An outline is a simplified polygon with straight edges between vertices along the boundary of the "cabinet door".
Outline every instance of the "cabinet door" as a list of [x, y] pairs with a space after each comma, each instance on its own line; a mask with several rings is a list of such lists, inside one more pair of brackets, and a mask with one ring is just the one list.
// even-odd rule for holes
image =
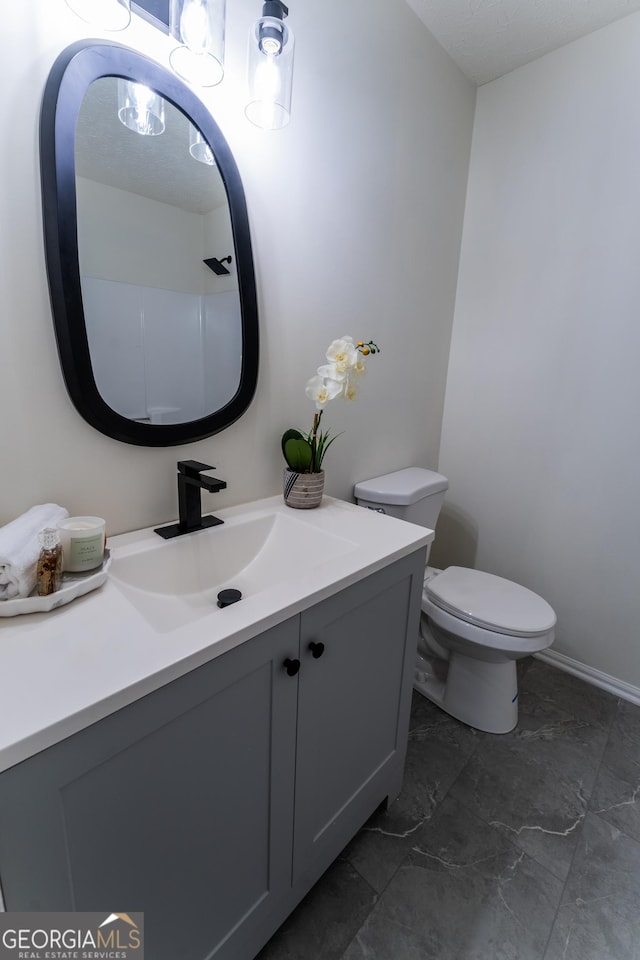
[[324, 601], [302, 615], [294, 847], [294, 884], [320, 873], [342, 849], [367, 818], [388, 795], [399, 793], [405, 757], [411, 692], [424, 568], [423, 550]]
[[148, 956], [154, 960], [246, 959], [254, 954], [265, 938], [260, 931], [265, 921], [270, 933], [272, 902], [290, 887], [291, 833], [297, 677], [289, 677], [281, 665], [286, 657], [298, 657], [299, 624], [296, 618], [216, 659], [89, 728], [0, 775], [0, 862], [7, 909], [29, 911], [144, 911]]

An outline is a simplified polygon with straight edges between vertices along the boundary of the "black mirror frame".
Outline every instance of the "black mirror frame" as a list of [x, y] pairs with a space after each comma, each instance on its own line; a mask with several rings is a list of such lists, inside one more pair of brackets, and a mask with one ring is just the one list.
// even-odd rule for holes
[[[229, 145], [205, 106], [185, 84], [161, 66], [125, 46], [94, 40], [74, 43], [57, 58], [47, 79], [42, 106], [40, 129], [41, 172], [46, 263], [57, 344], [65, 383], [73, 404], [84, 419], [103, 434], [120, 441], [143, 446], [171, 446], [204, 439], [230, 426], [249, 408], [257, 385], [259, 350], [257, 296], [247, 209], [241, 179]], [[112, 76], [138, 81], [158, 91], [200, 129], [212, 149], [226, 190], [231, 214], [242, 321], [243, 356], [239, 387], [235, 395], [223, 408], [197, 420], [180, 424], [152, 425], [130, 420], [115, 412], [100, 396], [93, 374], [84, 315], [78, 254], [75, 163], [75, 136], [79, 110], [86, 91], [95, 79]]]

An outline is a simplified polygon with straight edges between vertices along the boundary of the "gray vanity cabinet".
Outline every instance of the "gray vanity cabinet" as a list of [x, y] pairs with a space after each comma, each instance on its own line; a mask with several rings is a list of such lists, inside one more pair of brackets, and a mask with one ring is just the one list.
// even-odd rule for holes
[[[298, 653], [299, 629], [294, 619], [237, 648], [0, 775], [0, 874], [7, 910], [144, 911], [147, 955], [151, 960], [202, 960], [240, 924], [249, 932], [268, 920], [273, 904], [290, 885], [290, 837], [292, 816], [297, 684], [281, 668], [283, 660]], [[239, 936], [236, 953], [222, 950], [214, 956], [251, 957]]]
[[390, 566], [0, 774], [0, 876], [7, 910], [44, 911], [73, 910], [144, 912], [147, 955], [152, 960], [250, 960], [378, 805], [401, 787], [424, 556], [422, 551]]
[[[399, 563], [306, 611], [301, 618], [301, 659], [296, 772], [296, 809], [294, 843], [294, 883], [307, 877], [313, 881], [339, 853], [385, 796], [395, 797], [401, 788], [405, 754], [418, 618], [415, 608], [416, 579], [421, 591], [424, 567], [422, 560], [417, 577], [407, 576], [407, 566]], [[405, 656], [407, 640], [410, 648]]]

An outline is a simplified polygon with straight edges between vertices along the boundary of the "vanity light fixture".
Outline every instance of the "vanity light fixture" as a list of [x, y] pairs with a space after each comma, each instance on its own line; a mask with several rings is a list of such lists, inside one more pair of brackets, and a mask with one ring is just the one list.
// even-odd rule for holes
[[215, 166], [215, 160], [210, 146], [201, 133], [193, 124], [189, 124], [189, 154], [196, 160], [200, 162], [211, 166]]
[[250, 33], [248, 67], [249, 100], [244, 113], [252, 123], [264, 129], [278, 129], [286, 125], [290, 118], [294, 48], [294, 35], [284, 21], [289, 11], [281, 0], [264, 0], [262, 16], [253, 26]]
[[156, 136], [162, 134], [165, 128], [165, 106], [163, 98], [144, 84], [118, 78], [118, 118], [129, 129], [141, 135], [148, 136]]
[[168, 57], [174, 72], [194, 86], [208, 87], [216, 85], [222, 80], [224, 71], [225, 17], [226, 0], [171, 0], [169, 27], [170, 35], [178, 44]]
[[84, 21], [108, 31], [117, 31], [125, 29], [129, 24], [131, 17], [130, 0], [66, 0], [67, 5]]

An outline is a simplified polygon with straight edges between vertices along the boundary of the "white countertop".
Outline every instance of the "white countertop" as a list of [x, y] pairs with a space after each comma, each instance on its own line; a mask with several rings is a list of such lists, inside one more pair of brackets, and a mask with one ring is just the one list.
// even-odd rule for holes
[[[52, 745], [355, 582], [432, 542], [433, 531], [326, 496], [318, 509], [293, 512], [278, 496], [216, 512], [226, 523], [264, 513], [295, 517], [301, 523], [341, 538], [347, 546], [339, 555], [323, 560], [311, 571], [294, 573], [244, 597], [242, 601], [222, 610], [202, 595], [165, 596], [144, 592], [117, 580], [118, 560], [147, 543], [154, 545], [159, 538], [149, 529], [109, 538], [112, 561], [109, 579], [99, 589], [52, 611], [0, 619], [0, 772]], [[206, 534], [194, 533], [187, 537], [214, 536], [216, 528]]]

